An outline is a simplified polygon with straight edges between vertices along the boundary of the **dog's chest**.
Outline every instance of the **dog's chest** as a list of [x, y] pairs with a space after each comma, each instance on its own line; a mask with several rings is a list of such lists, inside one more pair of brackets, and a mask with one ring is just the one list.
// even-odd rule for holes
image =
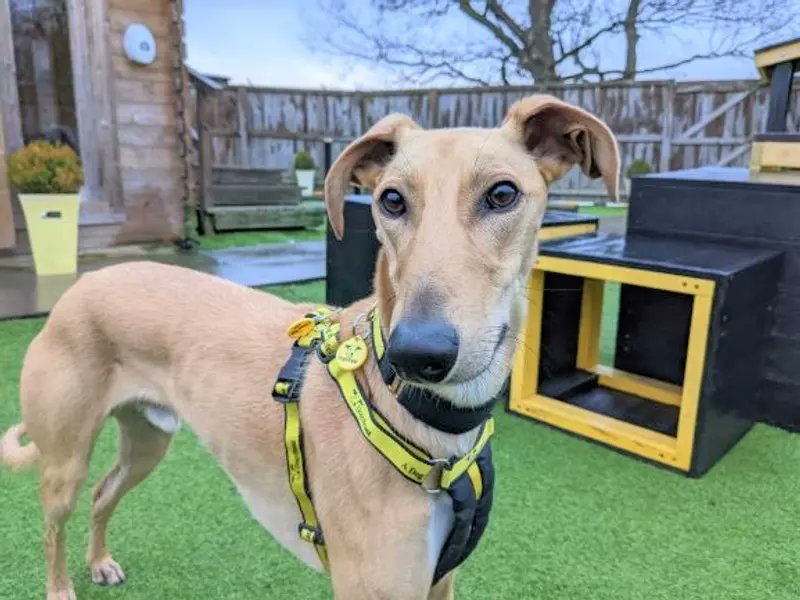
[[274, 490], [282, 489], [280, 485], [269, 486], [257, 485], [243, 485], [234, 479], [240, 494], [255, 519], [284, 547], [308, 565], [320, 572], [323, 568], [312, 545], [302, 540], [298, 534], [298, 524], [301, 518], [295, 501], [290, 495], [278, 493]]
[[436, 567], [440, 556], [454, 523], [454, 515], [452, 507], [452, 500], [448, 493], [440, 493], [432, 497], [432, 504], [431, 513], [427, 529], [427, 539], [428, 557], [429, 565], [433, 571]]

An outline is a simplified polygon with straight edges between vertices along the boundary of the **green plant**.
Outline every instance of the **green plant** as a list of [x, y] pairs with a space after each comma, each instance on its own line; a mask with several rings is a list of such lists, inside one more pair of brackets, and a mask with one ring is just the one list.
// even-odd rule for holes
[[295, 154], [294, 161], [294, 166], [295, 170], [315, 170], [315, 164], [313, 159], [311, 155], [306, 151], [301, 151]]
[[83, 171], [78, 157], [74, 150], [68, 146], [44, 141], [34, 141], [12, 154], [8, 161], [8, 176], [12, 185], [21, 193], [77, 193], [83, 183]]
[[626, 175], [629, 179], [636, 176], [645, 175], [651, 172], [652, 170], [649, 164], [645, 160], [641, 159], [636, 159], [630, 163], [626, 170]]

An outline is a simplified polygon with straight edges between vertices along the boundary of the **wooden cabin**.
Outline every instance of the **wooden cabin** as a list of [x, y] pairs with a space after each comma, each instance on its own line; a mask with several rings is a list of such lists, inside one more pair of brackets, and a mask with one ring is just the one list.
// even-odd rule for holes
[[[184, 60], [182, 0], [11, 0], [0, 3], [0, 100], [3, 116], [0, 125], [0, 254], [27, 253], [29, 248], [21, 211], [8, 185], [5, 170], [5, 157], [31, 139], [50, 133], [77, 145], [85, 173], [85, 185], [81, 192], [80, 248], [88, 249], [135, 241], [174, 240], [184, 237], [184, 211], [190, 192], [188, 146], [188, 81]], [[124, 47], [124, 36], [132, 25], [145, 27], [155, 44], [155, 58], [147, 63], [148, 37], [134, 39], [139, 48]]]

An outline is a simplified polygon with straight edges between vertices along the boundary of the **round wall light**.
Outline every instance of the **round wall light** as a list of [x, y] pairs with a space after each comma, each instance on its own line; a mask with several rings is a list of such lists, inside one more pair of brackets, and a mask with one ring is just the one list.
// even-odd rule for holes
[[129, 60], [138, 64], [147, 65], [153, 63], [156, 57], [156, 43], [153, 34], [147, 26], [139, 23], [134, 23], [127, 27], [124, 34], [123, 43], [125, 53]]

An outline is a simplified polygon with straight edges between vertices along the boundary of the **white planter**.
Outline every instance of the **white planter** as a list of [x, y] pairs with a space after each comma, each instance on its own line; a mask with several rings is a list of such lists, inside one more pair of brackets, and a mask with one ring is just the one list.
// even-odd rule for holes
[[311, 196], [314, 191], [314, 183], [315, 169], [309, 170], [296, 170], [296, 177], [298, 186], [302, 188], [302, 194], [305, 196]]

